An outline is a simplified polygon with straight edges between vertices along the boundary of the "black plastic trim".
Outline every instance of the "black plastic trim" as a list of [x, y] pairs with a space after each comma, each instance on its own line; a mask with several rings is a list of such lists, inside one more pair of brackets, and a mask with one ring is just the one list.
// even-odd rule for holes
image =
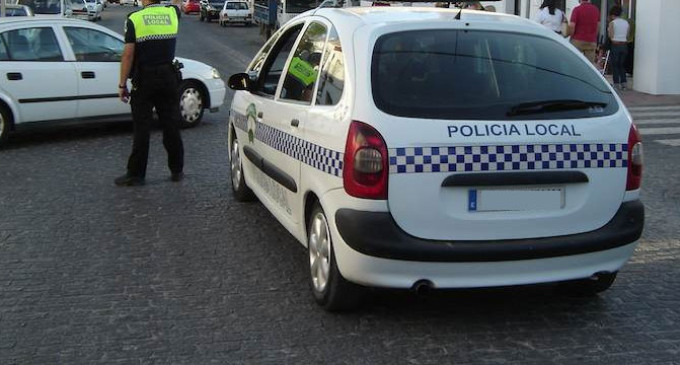
[[582, 183], [587, 183], [589, 180], [586, 174], [580, 171], [547, 171], [545, 172], [519, 172], [497, 173], [477, 173], [455, 174], [448, 177], [444, 180], [441, 186], [446, 187], [477, 186], [495, 186], [518, 185], [540, 185], [559, 184]]
[[23, 104], [27, 103], [50, 102], [68, 101], [81, 100], [99, 99], [110, 98], [119, 98], [118, 94], [98, 94], [94, 95], [71, 96], [59, 97], [39, 98], [23, 99], [19, 99], [18, 102]]
[[294, 179], [283, 171], [270, 162], [261, 157], [258, 153], [248, 146], [244, 146], [243, 149], [247, 158], [265, 174], [287, 189], [294, 193], [297, 193], [297, 186]]
[[641, 236], [644, 224], [644, 207], [640, 200], [623, 203], [613, 218], [604, 226], [596, 230], [584, 233], [544, 238], [503, 240], [471, 241], [446, 241], [421, 239], [410, 235], [397, 226], [389, 212], [370, 212], [347, 209], [339, 209], [335, 215], [336, 226], [343, 240], [353, 249], [361, 253], [371, 256], [390, 259], [412, 261], [443, 262], [481, 262], [526, 260], [582, 254], [606, 250], [626, 245], [635, 241]]

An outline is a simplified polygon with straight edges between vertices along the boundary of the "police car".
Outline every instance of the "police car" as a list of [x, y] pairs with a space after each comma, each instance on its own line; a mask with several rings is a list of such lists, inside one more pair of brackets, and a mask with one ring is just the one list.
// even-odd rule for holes
[[236, 91], [231, 106], [229, 135], [232, 189], [237, 200], [249, 200], [256, 196], [287, 230], [308, 249], [311, 288], [317, 303], [329, 310], [352, 308], [359, 303], [367, 287], [428, 289], [506, 286], [550, 282], [567, 282], [578, 291], [593, 294], [610, 288], [621, 266], [631, 257], [643, 229], [644, 209], [639, 199], [642, 167], [642, 144], [630, 115], [615, 92], [595, 68], [564, 39], [530, 21], [509, 15], [449, 9], [393, 8], [324, 8], [310, 11], [289, 22], [266, 43], [244, 73], [232, 75], [228, 85]]

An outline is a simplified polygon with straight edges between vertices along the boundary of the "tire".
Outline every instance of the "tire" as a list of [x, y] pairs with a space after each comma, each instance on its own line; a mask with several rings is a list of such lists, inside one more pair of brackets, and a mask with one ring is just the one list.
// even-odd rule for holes
[[202, 13], [200, 13], [199, 16], [199, 21], [202, 21], [200, 22], [204, 21], [204, 17]]
[[220, 21], [220, 26], [222, 27], [226, 27], [226, 23], [224, 21]]
[[0, 148], [2, 148], [8, 139], [12, 124], [11, 115], [7, 108], [3, 105], [0, 105]]
[[365, 293], [363, 288], [344, 279], [337, 267], [330, 229], [326, 216], [320, 204], [315, 201], [308, 224], [307, 232], [311, 291], [317, 304], [329, 312], [340, 311], [348, 311], [356, 309], [362, 305]]
[[179, 92], [179, 106], [181, 118], [180, 121], [180, 126], [183, 128], [188, 128], [193, 127], [199, 124], [202, 118], [204, 110], [206, 97], [204, 90], [199, 84], [193, 81], [189, 81], [185, 80], [180, 83]]
[[599, 273], [590, 278], [565, 282], [561, 283], [561, 287], [568, 295], [583, 296], [594, 296], [607, 290], [612, 286], [617, 276], [617, 272], [611, 273]]
[[230, 157], [230, 168], [232, 192], [235, 199], [240, 202], [249, 202], [255, 200], [255, 196], [251, 189], [247, 186], [243, 172], [241, 156], [239, 142], [234, 132], [231, 142], [230, 148], [231, 152]]

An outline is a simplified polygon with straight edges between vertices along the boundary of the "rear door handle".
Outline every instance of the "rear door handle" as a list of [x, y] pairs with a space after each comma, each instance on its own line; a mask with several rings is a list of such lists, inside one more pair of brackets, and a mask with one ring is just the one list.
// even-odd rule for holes
[[10, 72], [6, 75], [8, 80], [12, 80], [13, 81], [18, 80], [22, 80], [23, 78], [21, 73], [17, 72]]
[[298, 119], [295, 119], [291, 120], [291, 126], [296, 127], [298, 127], [300, 122], [299, 121]]
[[84, 79], [94, 79], [95, 77], [95, 72], [89, 71], [85, 71], [81, 72], [81, 77]]

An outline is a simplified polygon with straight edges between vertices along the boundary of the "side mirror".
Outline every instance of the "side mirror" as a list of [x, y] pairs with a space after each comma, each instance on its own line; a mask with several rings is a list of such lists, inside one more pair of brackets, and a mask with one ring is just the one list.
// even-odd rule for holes
[[238, 73], [231, 76], [228, 81], [228, 87], [234, 90], [246, 90], [246, 91], [250, 90], [253, 84], [250, 77], [247, 73]]

